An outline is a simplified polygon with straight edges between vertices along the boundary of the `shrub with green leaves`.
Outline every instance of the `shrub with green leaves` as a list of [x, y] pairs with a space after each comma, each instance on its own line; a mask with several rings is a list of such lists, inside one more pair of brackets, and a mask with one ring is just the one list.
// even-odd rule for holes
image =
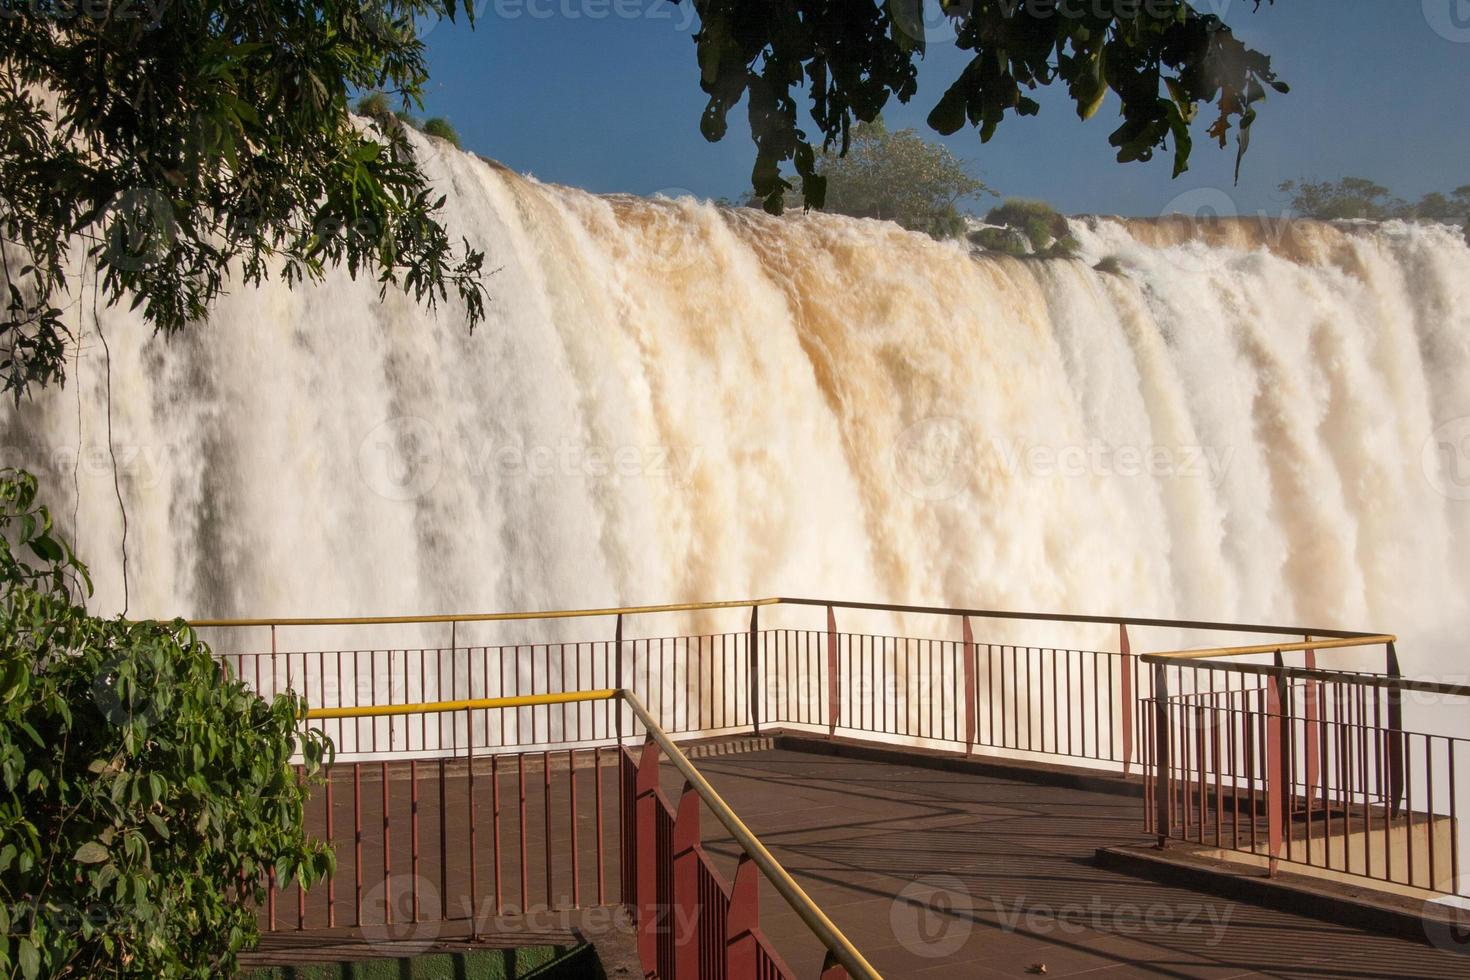
[[972, 243], [984, 249], [1020, 257], [1053, 258], [1073, 258], [1079, 246], [1071, 234], [1067, 218], [1045, 202], [1020, 198], [1007, 198], [1002, 204], [990, 210], [985, 219], [994, 227], [978, 229], [968, 236]]
[[420, 130], [425, 134], [445, 140], [458, 149], [461, 145], [461, 139], [456, 129], [447, 119], [440, 117], [434, 117], [425, 121]]
[[[187, 624], [100, 618], [79, 604], [92, 589], [87, 572], [57, 533], [30, 474], [0, 469], [0, 975], [19, 977], [135, 978], [231, 976], [236, 972], [237, 954], [257, 939], [257, 912], [268, 873], [309, 884], [329, 871], [333, 856], [303, 830], [303, 803], [331, 747], [323, 736], [301, 732], [302, 701], [287, 695], [268, 703], [226, 673]], [[299, 746], [304, 764], [300, 776], [290, 759]]]

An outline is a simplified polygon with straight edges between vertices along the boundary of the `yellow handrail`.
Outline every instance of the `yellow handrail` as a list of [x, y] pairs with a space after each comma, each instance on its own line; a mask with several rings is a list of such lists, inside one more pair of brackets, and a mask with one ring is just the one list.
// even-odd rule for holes
[[618, 693], [645, 727], [649, 735], [698, 794], [777, 891], [852, 977], [858, 980], [881, 980], [881, 976], [839, 929], [823, 912], [740, 819], [657, 723], [632, 691], [622, 690]]
[[617, 697], [619, 692], [613, 688], [580, 692], [570, 692], [407, 704], [309, 709], [306, 717], [311, 720], [356, 718], [435, 713], [500, 708], [512, 708], [609, 700]]
[[1288, 644], [1264, 644], [1244, 646], [1190, 649], [1146, 654], [1141, 657], [1145, 662], [1156, 663], [1168, 661], [1206, 659], [1262, 654], [1336, 649], [1397, 643], [1397, 636], [1388, 634], [1382, 634], [1354, 638], [1305, 641]]

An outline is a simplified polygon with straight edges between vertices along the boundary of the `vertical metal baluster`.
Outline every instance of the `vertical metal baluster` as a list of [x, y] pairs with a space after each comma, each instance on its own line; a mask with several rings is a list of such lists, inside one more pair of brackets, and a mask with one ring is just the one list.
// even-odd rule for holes
[[382, 810], [383, 844], [383, 867], [384, 905], [385, 924], [392, 924], [391, 841], [391, 819], [388, 763], [384, 760], [380, 767]]
[[410, 788], [410, 850], [411, 872], [411, 921], [416, 924], [421, 918], [420, 873], [420, 830], [419, 781], [417, 759], [409, 762]]
[[573, 908], [580, 908], [580, 897], [578, 839], [575, 750], [570, 748], [567, 753], [568, 767], [570, 845], [571, 865], [571, 903]]
[[466, 749], [467, 789], [467, 803], [469, 830], [469, 859], [471, 939], [477, 938], [480, 912], [478, 901], [477, 834], [477, 814], [475, 793], [474, 748], [472, 733], [472, 710], [466, 709], [465, 713], [467, 730]]

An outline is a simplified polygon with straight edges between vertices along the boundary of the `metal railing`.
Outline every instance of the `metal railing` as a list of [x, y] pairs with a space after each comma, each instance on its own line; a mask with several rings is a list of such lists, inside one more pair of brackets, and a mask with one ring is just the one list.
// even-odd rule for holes
[[[346, 924], [388, 936], [438, 922], [468, 918], [473, 935], [479, 921], [491, 915], [522, 914], [535, 907], [565, 910], [608, 904], [607, 879], [616, 874], [621, 902], [634, 910], [640, 957], [649, 976], [790, 978], [794, 975], [760, 930], [757, 874], [763, 875], [827, 950], [823, 979], [878, 978], [877, 972], [729, 807], [632, 691], [604, 689], [483, 699], [309, 709], [307, 723], [409, 716], [462, 715], [469, 731], [478, 712], [603, 703], [624, 705], [642, 727], [645, 741], [640, 756], [616, 745], [619, 792], [612, 820], [603, 790], [604, 747], [579, 751], [590, 766], [577, 767], [579, 750], [497, 753], [476, 762], [474, 740], [465, 740], [465, 755], [422, 760], [335, 763], [327, 770], [320, 795], [320, 819], [308, 826], [338, 854], [338, 871], [312, 891], [268, 881], [263, 921], [268, 932], [282, 928], [281, 906], [295, 906], [295, 930]], [[734, 880], [727, 883], [704, 852], [698, 827], [701, 802], [728, 831], [742, 853]], [[661, 753], [686, 782], [676, 810], [658, 789]], [[394, 865], [394, 803], [408, 814], [408, 866]], [[350, 834], [340, 843], [336, 832], [345, 803], [337, 789], [351, 778]], [[539, 813], [528, 813], [527, 760], [542, 789]], [[339, 915], [338, 876], [350, 869], [350, 918]], [[578, 802], [577, 785], [591, 779], [590, 814]], [[380, 799], [363, 792], [365, 771], [380, 783]], [[544, 868], [543, 890], [532, 887], [532, 863]], [[480, 858], [489, 850], [488, 882], [482, 881]], [[557, 818], [554, 795], [567, 800], [563, 818]], [[592, 823], [591, 845], [578, 831], [582, 823]], [[487, 802], [491, 813], [488, 828], [479, 813]], [[503, 797], [514, 800], [514, 811], [502, 813]], [[406, 781], [407, 794], [393, 791], [392, 782]], [[616, 822], [616, 847], [611, 846], [609, 826]], [[367, 885], [369, 866], [382, 877]], [[596, 889], [582, 889], [588, 877]]]
[[[1171, 839], [1261, 858], [1272, 876], [1284, 862], [1305, 873], [1356, 879], [1438, 894], [1459, 894], [1464, 887], [1459, 880], [1459, 797], [1470, 739], [1404, 730], [1402, 697], [1409, 692], [1456, 700], [1463, 711], [1470, 687], [1400, 677], [1394, 636], [1382, 635], [1353, 639], [1176, 651], [1143, 656], [1153, 673], [1153, 695], [1146, 699], [1147, 734], [1145, 824], [1163, 849]], [[1384, 645], [1387, 670], [1380, 674], [1319, 668], [1314, 657], [1318, 651]], [[1225, 689], [1180, 693], [1170, 685], [1171, 671], [1184, 662], [1226, 679]], [[1272, 664], [1227, 662], [1231, 658], [1266, 653], [1273, 655]], [[1285, 666], [1285, 653], [1303, 652], [1305, 667]]]
[[[316, 706], [339, 707], [494, 697], [595, 688], [620, 688], [636, 692], [672, 735], [716, 735], [777, 725], [997, 753], [1051, 757], [1134, 771], [1142, 738], [1137, 699], [1149, 696], [1151, 675], [1130, 651], [1129, 628], [1291, 635], [1301, 629], [1247, 624], [782, 598], [533, 612], [410, 616], [197, 620], [192, 626], [241, 634], [269, 630], [269, 649], [227, 651], [221, 657], [265, 696], [292, 688]], [[341, 753], [458, 752], [470, 741], [489, 752], [525, 746], [558, 748], [605, 743], [620, 734], [610, 713], [585, 708], [510, 712], [495, 725], [488, 717], [460, 723], [342, 722], [329, 730]], [[447, 645], [305, 651], [283, 649], [280, 635], [294, 628], [367, 626], [448, 627]], [[467, 624], [583, 620], [613, 618], [613, 637], [579, 642], [465, 645], [459, 633]], [[1117, 650], [1005, 643], [973, 636], [973, 621], [1112, 627], [1118, 634]], [[744, 630], [625, 638], [626, 623], [668, 613], [712, 615], [740, 609], [750, 613]], [[840, 611], [917, 616], [951, 625], [951, 636], [926, 638], [837, 631], [836, 614]], [[827, 612], [826, 630], [760, 629], [761, 610], [777, 606], [822, 608]], [[1210, 672], [1180, 668], [1178, 684], [1210, 682]], [[1312, 634], [1356, 640], [1371, 634], [1318, 630]]]
[[[432, 772], [438, 758], [524, 758], [534, 770], [543, 755], [586, 764], [596, 750], [650, 734], [646, 718], [616, 709], [612, 700], [559, 697], [568, 692], [619, 690], [640, 701], [668, 740], [779, 730], [951, 751], [1145, 774], [1146, 824], [1162, 845], [1174, 839], [1386, 881], [1384, 865], [1425, 868], [1414, 885], [1458, 868], [1458, 767], [1466, 753], [1458, 738], [1405, 731], [1400, 693], [1409, 690], [1460, 696], [1462, 688], [1401, 680], [1392, 635], [1301, 627], [781, 598], [517, 613], [352, 618], [208, 620], [193, 625], [231, 631], [233, 649], [221, 658], [264, 695], [295, 689], [317, 708], [344, 761], [416, 758]], [[299, 627], [447, 627], [447, 644], [305, 651], [288, 649], [281, 640]], [[466, 643], [469, 624], [591, 620], [611, 618], [611, 636], [577, 642]], [[1132, 648], [1149, 631], [1271, 636], [1275, 641], [1136, 654]], [[1016, 624], [1085, 630], [1085, 642], [1039, 645], [975, 635], [980, 622], [1016, 631]], [[721, 617], [742, 614], [741, 627], [634, 637], [630, 624], [671, 613], [710, 627]], [[931, 636], [838, 630], [838, 615], [860, 620], [875, 614], [917, 618]], [[1384, 673], [1320, 669], [1317, 654], [1384, 649]], [[826, 628], [761, 625], [781, 606], [823, 610]], [[429, 701], [508, 701], [515, 706], [475, 707], [430, 716], [406, 706]], [[1378, 843], [1362, 844], [1362, 828], [1373, 820]], [[268, 629], [269, 650], [247, 646]], [[1240, 662], [1247, 655], [1272, 657], [1275, 663]], [[357, 707], [394, 707], [393, 711], [353, 712]], [[1393, 820], [1415, 823], [1407, 836]]]

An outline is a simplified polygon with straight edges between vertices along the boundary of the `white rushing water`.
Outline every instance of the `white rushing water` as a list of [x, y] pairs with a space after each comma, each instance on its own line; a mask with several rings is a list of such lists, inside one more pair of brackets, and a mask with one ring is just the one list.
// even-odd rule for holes
[[1470, 618], [1470, 250], [1455, 229], [1405, 225], [1342, 229], [1310, 223], [1075, 221], [1082, 261], [988, 258], [884, 224], [813, 215], [778, 218], [691, 201], [605, 197], [536, 182], [440, 146], [423, 146], [427, 168], [448, 196], [450, 225], [488, 253], [489, 320], [471, 334], [452, 302], [436, 316], [336, 274], [321, 288], [234, 290], [204, 325], [164, 342], [119, 306], [92, 320], [89, 301], [71, 309], [84, 338], [67, 386], [4, 412], [5, 464], [30, 466], [95, 572], [99, 610], [121, 608], [120, 517], [108, 451], [102, 330], [112, 346], [112, 427], [127, 515], [130, 614], [163, 616], [342, 615], [550, 608], [801, 594], [883, 601], [1293, 623], [1399, 631], [1408, 669], [1446, 678], [1470, 666], [1461, 641]]

